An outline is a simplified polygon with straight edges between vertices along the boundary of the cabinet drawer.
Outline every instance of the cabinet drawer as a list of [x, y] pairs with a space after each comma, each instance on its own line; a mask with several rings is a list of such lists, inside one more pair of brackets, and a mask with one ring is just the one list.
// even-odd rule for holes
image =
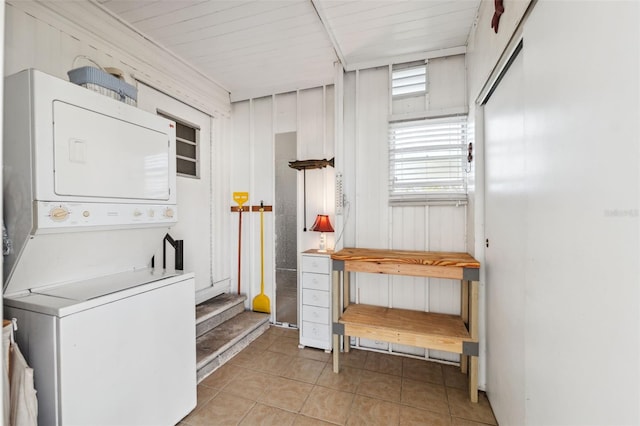
[[321, 324], [305, 321], [303, 321], [302, 334], [303, 338], [307, 338], [317, 340], [321, 340], [323, 341], [329, 339], [329, 326]]
[[328, 308], [330, 302], [329, 293], [325, 291], [321, 291], [308, 289], [304, 289], [302, 293], [302, 301], [303, 305], [309, 305]]
[[302, 272], [311, 272], [325, 274], [330, 274], [330, 261], [331, 259], [327, 256], [308, 256], [302, 255]]
[[325, 291], [329, 291], [330, 285], [329, 275], [323, 274], [311, 273], [303, 272], [302, 277], [302, 287], [312, 289]]
[[302, 318], [306, 321], [310, 321], [316, 323], [325, 324], [329, 324], [329, 309], [327, 308], [313, 306], [307, 305], [303, 305], [302, 310]]

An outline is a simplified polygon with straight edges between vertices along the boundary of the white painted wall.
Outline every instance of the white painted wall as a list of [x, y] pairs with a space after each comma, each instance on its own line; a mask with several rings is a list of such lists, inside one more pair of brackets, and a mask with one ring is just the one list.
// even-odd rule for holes
[[[5, 17], [5, 4], [4, 0], [0, 0], [0, 69], [4, 68], [4, 39]], [[3, 130], [3, 104], [0, 102], [0, 134]], [[0, 318], [4, 318], [3, 309], [3, 296], [1, 291], [0, 293]], [[2, 175], [0, 175], [0, 199], [3, 199], [3, 189]], [[4, 405], [3, 403], [0, 407], [0, 418], [5, 418]], [[2, 147], [3, 141], [0, 141], [0, 163], [1, 165], [3, 160]], [[0, 82], [0, 99], [3, 99], [3, 91], [4, 86], [3, 82]], [[4, 349], [1, 355], [0, 353], [0, 362], [6, 363]], [[4, 401], [4, 386], [0, 390], [0, 400]], [[0, 217], [4, 217], [3, 207], [0, 203]], [[3, 261], [0, 265], [0, 276], [3, 276]]]
[[[230, 186], [231, 192], [248, 192], [250, 199], [243, 207], [249, 207], [260, 195], [267, 204], [272, 203], [271, 197], [265, 198], [266, 194], [254, 194], [251, 185], [253, 177], [253, 162], [251, 142], [252, 129], [250, 119], [252, 112], [252, 101], [232, 104], [232, 138], [230, 176]], [[250, 298], [254, 296], [251, 283], [255, 281], [254, 265], [255, 259], [250, 259], [250, 242], [255, 239], [251, 225], [251, 213], [244, 212], [241, 219], [239, 213], [229, 213], [231, 226], [230, 227], [231, 242], [230, 246], [231, 256], [231, 271], [232, 291], [244, 293]], [[223, 205], [237, 206], [230, 193], [229, 199], [223, 201]], [[248, 308], [251, 303], [248, 299], [244, 306]], [[269, 283], [273, 282], [272, 277], [268, 275], [271, 279], [266, 278]], [[272, 295], [268, 290], [265, 294]], [[242, 233], [239, 241], [239, 232]], [[240, 244], [240, 254], [238, 248]]]
[[[639, 301], [640, 216], [639, 135], [640, 96], [639, 3], [631, 1], [615, 2], [538, 2], [524, 23], [523, 76], [524, 148], [497, 162], [507, 172], [505, 188], [525, 202], [523, 238], [513, 239], [524, 267], [516, 284], [524, 300], [523, 308], [503, 301], [501, 314], [487, 321], [488, 344], [491, 361], [488, 377], [488, 394], [499, 424], [563, 425], [640, 423], [640, 332]], [[493, 65], [482, 56], [498, 59], [498, 54], [488, 55], [487, 47], [496, 43], [481, 21], [469, 47], [470, 103], [479, 93], [482, 78]], [[498, 268], [508, 259], [508, 253], [488, 248], [486, 270]], [[492, 347], [503, 347], [522, 341], [524, 360], [493, 352]], [[522, 368], [522, 379], [513, 390], [500, 376]], [[489, 307], [501, 289], [492, 287], [491, 273], [486, 282]], [[521, 330], [501, 327], [500, 323], [521, 321]], [[485, 239], [481, 222], [475, 232], [476, 242]], [[510, 36], [509, 25], [505, 27], [501, 27], [503, 41]], [[490, 10], [494, 2], [485, 2], [481, 10]], [[521, 185], [509, 184], [518, 173]], [[479, 176], [490, 176], [478, 167]], [[509, 167], [521, 163], [522, 168]], [[485, 201], [476, 193], [477, 201]]]
[[231, 118], [221, 117], [216, 119], [186, 104], [164, 94], [144, 84], [138, 84], [139, 107], [155, 114], [160, 111], [199, 128], [200, 132], [198, 159], [199, 157], [200, 176], [197, 178], [177, 175], [177, 182], [179, 221], [169, 232], [174, 239], [182, 239], [184, 246], [184, 269], [195, 272], [196, 292], [215, 285], [215, 290], [209, 289], [207, 296], [213, 297], [215, 293], [229, 292], [230, 280], [230, 260], [229, 251], [222, 246], [224, 241], [228, 241], [229, 215], [215, 200], [221, 198], [222, 194], [228, 194], [228, 181], [220, 172], [221, 166], [228, 163], [228, 144], [223, 143], [222, 135], [214, 130], [212, 126], [223, 127]]
[[[232, 103], [233, 142], [231, 156], [231, 191], [249, 191], [250, 205], [259, 205], [262, 199], [265, 205], [275, 206], [279, 202], [275, 198], [274, 142], [276, 133], [297, 132], [297, 159], [331, 159], [334, 155], [334, 86], [325, 86]], [[260, 226], [258, 213], [244, 213], [242, 226], [241, 291], [249, 296], [245, 306], [250, 307], [253, 299], [260, 291]], [[335, 225], [334, 169], [328, 167], [320, 170], [307, 170], [306, 175], [306, 227], [311, 228], [317, 214], [328, 214]], [[275, 296], [275, 219], [272, 213], [265, 213], [265, 292], [274, 306]], [[319, 246], [320, 233], [304, 231], [303, 208], [303, 171], [297, 173], [298, 208], [297, 241], [298, 252]], [[232, 288], [237, 291], [237, 267], [238, 213], [231, 213], [232, 261]], [[327, 247], [334, 247], [335, 235], [327, 234]], [[230, 196], [227, 209], [234, 204]]]
[[[86, 58], [74, 59], [81, 54], [104, 67], [113, 66], [124, 70], [127, 81], [138, 86], [140, 108], [153, 112], [160, 109], [178, 116], [201, 126], [202, 179], [198, 180], [178, 177], [178, 197], [179, 223], [170, 231], [174, 237], [185, 239], [185, 267], [196, 272], [197, 289], [215, 287], [214, 292], [226, 291], [230, 283], [229, 234], [229, 218], [228, 214], [230, 145], [229, 138], [230, 105], [228, 92], [101, 10], [96, 4], [88, 1], [67, 2], [10, 1], [6, 6], [5, 76], [26, 68], [34, 68], [67, 80], [66, 72], [71, 68], [90, 64]], [[133, 262], [137, 267], [142, 258], [146, 264], [153, 253], [140, 253]], [[150, 84], [155, 89], [136, 83], [138, 79]]]

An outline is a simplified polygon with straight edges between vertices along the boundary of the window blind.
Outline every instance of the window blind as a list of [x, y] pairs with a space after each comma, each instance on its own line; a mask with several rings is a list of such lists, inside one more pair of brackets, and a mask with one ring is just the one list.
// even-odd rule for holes
[[466, 164], [467, 136], [467, 116], [451, 116], [448, 117], [389, 123], [389, 156], [390, 176], [389, 199], [391, 204], [410, 202], [458, 202], [467, 200], [467, 189], [465, 168]]
[[392, 97], [421, 94], [426, 92], [426, 64], [421, 64], [421, 65], [408, 68], [394, 69], [392, 73]]

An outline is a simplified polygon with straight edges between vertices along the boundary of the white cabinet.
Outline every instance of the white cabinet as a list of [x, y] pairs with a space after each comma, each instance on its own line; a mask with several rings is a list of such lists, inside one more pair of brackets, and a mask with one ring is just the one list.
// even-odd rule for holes
[[307, 250], [301, 254], [301, 271], [299, 283], [300, 305], [300, 340], [299, 347], [302, 348], [306, 346], [323, 349], [328, 352], [332, 350], [331, 334], [331, 252], [320, 253], [316, 250]]

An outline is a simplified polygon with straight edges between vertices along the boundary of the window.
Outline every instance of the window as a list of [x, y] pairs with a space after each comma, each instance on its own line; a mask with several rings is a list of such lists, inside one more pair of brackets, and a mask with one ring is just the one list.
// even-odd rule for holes
[[389, 199], [391, 204], [407, 202], [422, 203], [453, 202], [466, 202], [467, 198], [466, 173], [465, 172], [467, 148], [467, 116], [451, 116], [447, 117], [395, 122], [389, 122], [389, 154], [390, 180]]
[[427, 75], [426, 64], [423, 62], [416, 65], [415, 63], [402, 65], [398, 66], [394, 66], [392, 73], [392, 95], [394, 98], [398, 97], [413, 96], [425, 94], [427, 88], [426, 81]]
[[187, 123], [175, 117], [164, 113], [158, 112], [159, 115], [176, 122], [176, 149], [177, 175], [199, 178], [199, 139], [200, 129], [196, 126]]

